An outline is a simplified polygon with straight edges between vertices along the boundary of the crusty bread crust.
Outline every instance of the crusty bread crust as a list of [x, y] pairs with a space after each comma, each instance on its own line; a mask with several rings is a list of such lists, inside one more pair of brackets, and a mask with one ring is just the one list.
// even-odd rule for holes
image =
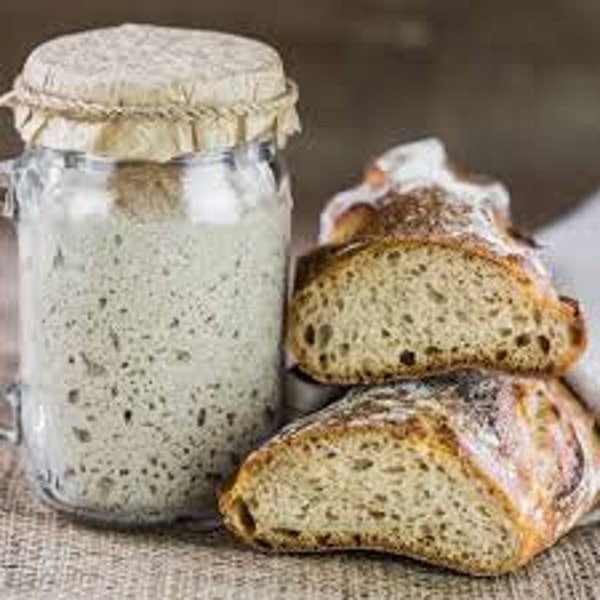
[[[455, 376], [369, 388], [355, 388], [345, 399], [289, 427], [260, 449], [248, 457], [221, 497], [220, 508], [227, 526], [239, 539], [258, 548], [297, 552], [342, 549], [383, 551], [412, 557], [474, 575], [495, 575], [512, 571], [552, 544], [572, 527], [578, 518], [594, 507], [599, 495], [600, 442], [591, 417], [562, 383], [499, 375], [490, 377], [476, 374], [460, 374]], [[447, 463], [458, 463], [465, 472], [470, 483], [485, 490], [490, 500], [510, 520], [512, 533], [520, 541], [511, 557], [496, 565], [442, 555], [432, 555], [427, 548], [407, 545], [399, 532], [396, 537], [365, 535], [359, 530], [338, 535], [304, 532], [288, 540], [255, 519], [247, 502], [264, 474], [275, 468], [287, 455], [311, 464], [311, 449], [319, 444], [334, 448], [338, 440], [367, 433], [376, 434], [383, 439], [390, 435], [404, 444], [426, 449], [429, 454]], [[279, 506], [268, 507], [276, 515]]]
[[[479, 368], [524, 374], [531, 373], [561, 376], [574, 364], [586, 347], [586, 330], [581, 312], [575, 300], [558, 297], [533, 243], [510, 227], [505, 213], [484, 202], [478, 204], [464, 201], [439, 187], [423, 187], [402, 195], [392, 188], [376, 201], [368, 204], [355, 204], [338, 216], [332, 235], [338, 242], [318, 247], [298, 260], [295, 288], [289, 315], [288, 343], [301, 368], [319, 381], [337, 383], [377, 383], [400, 377], [415, 377], [467, 368]], [[569, 329], [570, 344], [542, 368], [534, 364], [529, 368], [512, 363], [510, 355], [501, 361], [455, 355], [450, 362], [430, 360], [427, 369], [419, 360], [413, 365], [379, 363], [366, 372], [356, 369], [349, 373], [341, 361], [324, 365], [314, 360], [303, 336], [307, 322], [305, 311], [311, 297], [326, 294], [344, 284], [344, 275], [351, 270], [357, 273], [366, 262], [389, 253], [404, 253], [418, 246], [434, 249], [443, 247], [463, 258], [466, 266], [471, 258], [475, 257], [504, 272], [507, 281], [523, 296], [529, 298], [539, 313], [552, 315], [561, 326]], [[365, 322], [370, 322], [372, 314], [364, 313]], [[376, 312], [378, 307], [374, 304], [368, 310]]]

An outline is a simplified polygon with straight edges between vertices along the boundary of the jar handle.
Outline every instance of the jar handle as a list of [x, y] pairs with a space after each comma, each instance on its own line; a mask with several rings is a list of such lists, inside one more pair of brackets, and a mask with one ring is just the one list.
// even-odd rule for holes
[[12, 412], [12, 424], [6, 425], [0, 425], [0, 439], [16, 445], [20, 443], [21, 437], [20, 415], [21, 403], [21, 387], [16, 384], [10, 384], [8, 385], [0, 386], [0, 399], [4, 399], [10, 407]]
[[[21, 436], [20, 427], [20, 401], [21, 393], [20, 386], [13, 384], [8, 385], [0, 385], [0, 400], [5, 400], [11, 408], [12, 414], [12, 425], [4, 425], [0, 424], [0, 440], [4, 440], [18, 445]], [[12, 219], [14, 215], [14, 205], [12, 197], [12, 178], [13, 160], [9, 160], [0, 162], [0, 216]]]
[[14, 214], [14, 206], [12, 190], [12, 176], [14, 160], [6, 160], [4, 161], [0, 161], [0, 216], [12, 219]]

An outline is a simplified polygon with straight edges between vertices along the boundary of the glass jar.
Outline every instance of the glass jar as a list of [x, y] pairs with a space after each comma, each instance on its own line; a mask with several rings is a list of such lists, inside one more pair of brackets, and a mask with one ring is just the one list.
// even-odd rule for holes
[[253, 447], [278, 426], [282, 364], [282, 326], [286, 289], [291, 207], [289, 181], [274, 143], [253, 141], [225, 151], [197, 153], [163, 163], [116, 161], [73, 152], [31, 148], [10, 166], [11, 189], [6, 212], [18, 225], [20, 272], [21, 374], [19, 430], [33, 483], [44, 499], [62, 511], [97, 520], [121, 523], [152, 523], [192, 517], [210, 523], [215, 516], [215, 488]]

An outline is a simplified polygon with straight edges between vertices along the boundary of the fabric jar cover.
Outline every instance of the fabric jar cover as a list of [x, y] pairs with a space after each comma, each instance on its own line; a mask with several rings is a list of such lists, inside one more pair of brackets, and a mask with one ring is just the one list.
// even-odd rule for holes
[[128, 24], [121, 26], [78, 33], [54, 39], [36, 48], [27, 60], [11, 91], [0, 99], [0, 104], [14, 109], [16, 126], [26, 144], [67, 151], [76, 151], [119, 160], [143, 160], [161, 162], [190, 153], [223, 149], [254, 140], [273, 139], [282, 147], [289, 136], [299, 130], [299, 121], [295, 106], [298, 94], [295, 84], [286, 78], [280, 57], [274, 49], [259, 41], [217, 32]]

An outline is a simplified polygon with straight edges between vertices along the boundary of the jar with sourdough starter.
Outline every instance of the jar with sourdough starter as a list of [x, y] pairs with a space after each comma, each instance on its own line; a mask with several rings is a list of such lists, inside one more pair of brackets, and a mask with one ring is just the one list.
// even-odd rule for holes
[[73, 514], [110, 523], [139, 524], [194, 518], [209, 524], [215, 517], [215, 489], [246, 453], [278, 426], [282, 364], [282, 325], [286, 288], [291, 206], [289, 182], [280, 154], [286, 138], [298, 129], [295, 86], [286, 79], [278, 54], [264, 43], [220, 33], [128, 25], [63, 37], [44, 44], [32, 53], [13, 89], [1, 102], [14, 109], [16, 125], [27, 145], [23, 155], [2, 169], [8, 190], [4, 211], [17, 222], [20, 263], [21, 378], [5, 395], [15, 403], [15, 430], [3, 432], [9, 439], [20, 439], [34, 486], [54, 507]]

